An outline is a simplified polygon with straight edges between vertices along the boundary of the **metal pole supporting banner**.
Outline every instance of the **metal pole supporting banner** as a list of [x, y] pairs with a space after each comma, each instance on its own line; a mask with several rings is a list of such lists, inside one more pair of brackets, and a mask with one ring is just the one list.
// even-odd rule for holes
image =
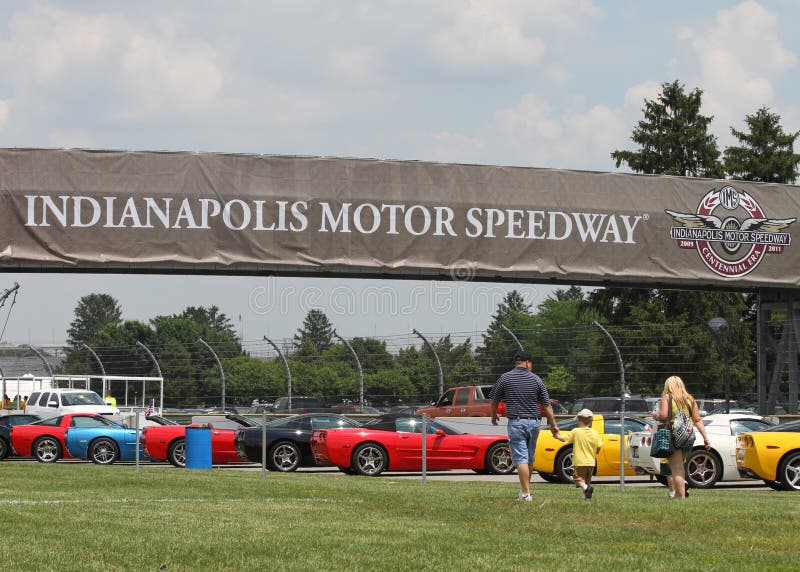
[[419, 337], [429, 348], [432, 352], [437, 366], [438, 372], [438, 382], [439, 380], [438, 394], [441, 395], [444, 393], [444, 389], [443, 372], [440, 360], [437, 352], [434, 346], [420, 333], [415, 329], [413, 329], [413, 333]]
[[617, 359], [620, 375], [620, 396], [621, 400], [620, 413], [620, 491], [624, 493], [625, 483], [625, 465], [626, 447], [625, 439], [626, 435], [625, 430], [625, 399], [626, 395], [624, 373], [624, 365], [617, 344], [609, 332], [600, 324], [596, 321], [592, 321], [594, 325], [599, 328], [608, 339], [611, 344]]
[[204, 345], [211, 353], [215, 360], [218, 366], [220, 372], [221, 382], [221, 396], [222, 402], [221, 404], [223, 413], [226, 412], [225, 380], [224, 371], [221, 362], [218, 357], [216, 353], [210, 345], [202, 339], [198, 338], [198, 341]]
[[140, 472], [140, 450], [141, 438], [140, 423], [139, 414], [138, 410], [135, 414], [135, 429], [136, 433], [135, 450], [135, 459], [136, 473]]
[[421, 444], [422, 450], [422, 484], [425, 485], [427, 481], [427, 415], [428, 414], [424, 413], [421, 415], [422, 419], [422, 426], [421, 430], [422, 436], [422, 440]]
[[266, 427], [267, 423], [266, 408], [262, 411], [262, 449], [261, 472], [261, 478], [266, 479], [267, 446], [266, 445], [267, 440]]

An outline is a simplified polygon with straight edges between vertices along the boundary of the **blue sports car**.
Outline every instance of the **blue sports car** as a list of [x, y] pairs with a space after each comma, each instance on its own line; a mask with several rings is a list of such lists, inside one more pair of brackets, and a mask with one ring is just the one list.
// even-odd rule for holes
[[[67, 429], [64, 440], [70, 455], [76, 458], [91, 460], [95, 464], [111, 464], [117, 461], [135, 461], [136, 455], [137, 430], [116, 424], [99, 427], [71, 427]], [[140, 446], [140, 459], [146, 461], [153, 460], [145, 455], [144, 449]]]

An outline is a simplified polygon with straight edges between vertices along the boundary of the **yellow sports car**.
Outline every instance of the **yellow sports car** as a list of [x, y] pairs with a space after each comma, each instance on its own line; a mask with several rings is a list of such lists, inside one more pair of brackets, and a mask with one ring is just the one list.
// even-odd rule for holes
[[[538, 438], [534, 462], [534, 468], [543, 479], [552, 482], [572, 483], [573, 471], [573, 455], [572, 446], [555, 439], [547, 426], [543, 425]], [[618, 476], [620, 472], [620, 430], [621, 416], [617, 414], [594, 414], [592, 427], [600, 434], [602, 441], [601, 451], [597, 454], [595, 476]], [[626, 415], [624, 419], [625, 439], [633, 432], [652, 430], [654, 424], [652, 420]], [[566, 434], [577, 427], [577, 422], [574, 418], [566, 420], [558, 420], [558, 425], [561, 432]], [[629, 467], [627, 457], [624, 461], [625, 474], [632, 476], [636, 473]]]
[[740, 434], [737, 438], [736, 462], [740, 475], [745, 477], [760, 478], [773, 488], [779, 490], [800, 491], [800, 420], [794, 420], [760, 431]]

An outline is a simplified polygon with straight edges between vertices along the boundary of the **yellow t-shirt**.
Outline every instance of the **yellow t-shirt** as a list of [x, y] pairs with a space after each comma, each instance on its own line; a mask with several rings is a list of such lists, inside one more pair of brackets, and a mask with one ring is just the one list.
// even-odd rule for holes
[[596, 455], [602, 443], [601, 437], [597, 431], [590, 427], [579, 427], [564, 435], [566, 444], [573, 443], [573, 466], [595, 466]]

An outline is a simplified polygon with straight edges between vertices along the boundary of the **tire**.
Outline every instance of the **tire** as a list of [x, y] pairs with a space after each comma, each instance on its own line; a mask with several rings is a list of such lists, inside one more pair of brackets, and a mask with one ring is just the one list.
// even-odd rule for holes
[[791, 491], [800, 491], [800, 451], [794, 451], [787, 455], [780, 464], [777, 477], [784, 490]]
[[367, 476], [378, 476], [388, 468], [388, 456], [385, 449], [377, 443], [365, 443], [358, 446], [355, 450], [352, 456], [352, 468], [356, 474]]
[[350, 467], [349, 466], [345, 467], [340, 466], [338, 467], [337, 467], [341, 472], [347, 475], [354, 475], [355, 471]]
[[186, 464], [186, 451], [185, 438], [181, 438], [176, 440], [170, 445], [168, 453], [168, 460], [174, 467], [185, 468]]
[[702, 449], [698, 449], [689, 453], [685, 465], [685, 473], [687, 484], [692, 487], [700, 489], [705, 489], [713, 487], [722, 477], [722, 461], [715, 452]]
[[270, 470], [282, 472], [293, 472], [299, 467], [302, 459], [302, 455], [300, 450], [295, 443], [287, 441], [281, 441], [271, 447], [268, 456], [268, 466]]
[[508, 442], [504, 443], [496, 443], [487, 450], [485, 466], [491, 474], [500, 475], [507, 475], [513, 473], [516, 468], [511, 456], [511, 452]]
[[104, 465], [108, 465], [112, 464], [118, 460], [120, 456], [119, 449], [115, 442], [109, 438], [99, 438], [90, 445], [88, 452], [89, 459], [95, 464]]
[[8, 442], [4, 438], [0, 438], [0, 460], [4, 460], [8, 456], [10, 452], [10, 448]]
[[62, 446], [56, 438], [49, 436], [39, 438], [34, 444], [33, 449], [34, 456], [39, 462], [46, 463], [52, 463], [58, 461], [62, 456]]
[[555, 462], [555, 475], [560, 482], [570, 484], [573, 482], [573, 449], [570, 445], [563, 448], [561, 452], [558, 455]]
[[552, 473], [548, 473], [538, 472], [539, 476], [546, 481], [552, 483], [560, 483], [561, 481], [558, 476]]
[[764, 479], [764, 483], [769, 487], [774, 490], [778, 491], [782, 491], [783, 487], [781, 483], [774, 481]]

